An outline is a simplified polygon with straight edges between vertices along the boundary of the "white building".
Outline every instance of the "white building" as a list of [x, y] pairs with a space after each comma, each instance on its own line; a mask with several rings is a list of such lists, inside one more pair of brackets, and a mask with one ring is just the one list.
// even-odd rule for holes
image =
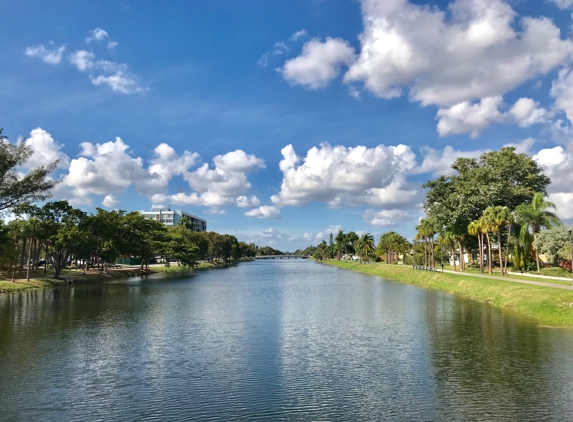
[[203, 232], [207, 231], [207, 221], [194, 215], [181, 210], [161, 209], [156, 209], [158, 210], [146, 211], [139, 210], [138, 212], [151, 219], [162, 222], [165, 226], [174, 226], [178, 225], [181, 219], [185, 216], [191, 221], [192, 230], [198, 232]]

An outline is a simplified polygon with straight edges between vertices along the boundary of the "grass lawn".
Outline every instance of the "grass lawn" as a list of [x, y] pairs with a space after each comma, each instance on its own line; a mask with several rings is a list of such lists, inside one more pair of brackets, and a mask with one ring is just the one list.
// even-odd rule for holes
[[[331, 260], [327, 264], [396, 281], [415, 285], [420, 287], [434, 289], [449, 292], [461, 297], [489, 304], [502, 308], [511, 310], [522, 315], [532, 317], [542, 324], [573, 327], [573, 291], [540, 286], [472, 277], [462, 274], [444, 274], [437, 272], [429, 272], [414, 270], [409, 266], [400, 265], [348, 263], [344, 261]], [[524, 277], [529, 281], [533, 278]]]

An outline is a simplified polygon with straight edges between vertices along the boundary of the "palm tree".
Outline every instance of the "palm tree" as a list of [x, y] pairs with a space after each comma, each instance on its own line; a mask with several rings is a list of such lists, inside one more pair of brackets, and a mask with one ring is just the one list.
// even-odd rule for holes
[[370, 262], [370, 257], [374, 252], [375, 249], [374, 240], [373, 236], [369, 233], [364, 233], [359, 240], [361, 249], [361, 253], [360, 254], [362, 260], [362, 256], [366, 257]]
[[340, 260], [345, 251], [345, 235], [342, 230], [339, 230], [339, 231], [335, 238], [335, 245], [337, 253], [337, 259]]
[[492, 255], [491, 246], [490, 233], [497, 232], [497, 226], [485, 216], [481, 215], [483, 216], [478, 220], [478, 224], [480, 225], [481, 231], [485, 234], [487, 242], [488, 264], [488, 270], [489, 274], [492, 274]]
[[503, 276], [504, 272], [502, 253], [501, 229], [507, 225], [509, 225], [511, 221], [511, 213], [509, 208], [501, 206], [493, 206], [487, 208], [484, 212], [484, 216], [488, 221], [492, 223], [492, 228], [497, 228], [496, 232], [498, 240], [500, 266], [501, 273]]
[[478, 241], [478, 256], [480, 268], [480, 272], [483, 273], [484, 271], [484, 243], [483, 245], [484, 240], [483, 236], [484, 234], [482, 230], [482, 226], [479, 220], [473, 220], [468, 226], [468, 234], [472, 235], [477, 237]]
[[[532, 199], [531, 203], [519, 205], [516, 209], [516, 214], [519, 222], [528, 228], [530, 228], [534, 238], [540, 232], [542, 228], [549, 229], [555, 226], [559, 226], [562, 224], [560, 220], [554, 212], [550, 211], [551, 209], [555, 210], [556, 208], [554, 203], [544, 201], [544, 193], [535, 193]], [[536, 257], [537, 271], [540, 275], [540, 270], [539, 255], [536, 247], [534, 247]]]
[[421, 220], [419, 225], [416, 227], [417, 233], [417, 238], [423, 240], [425, 245], [425, 266], [435, 268], [434, 247], [434, 237], [436, 233], [434, 226], [434, 221], [429, 218], [426, 218]]

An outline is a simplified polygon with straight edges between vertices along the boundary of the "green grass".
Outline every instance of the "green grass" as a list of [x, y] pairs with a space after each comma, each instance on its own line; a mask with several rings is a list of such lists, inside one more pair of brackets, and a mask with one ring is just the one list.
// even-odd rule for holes
[[[502, 275], [499, 268], [494, 268], [491, 275], [511, 278], [529, 281], [534, 281], [546, 283], [568, 285], [572, 285], [571, 281], [561, 280], [548, 279], [541, 277], [537, 277], [537, 272], [528, 272], [523, 274], [531, 274], [527, 276], [518, 275], [514, 274], [506, 275]], [[466, 267], [465, 273], [480, 274], [479, 269]], [[449, 265], [444, 265], [444, 269], [454, 271], [453, 266]], [[489, 275], [487, 268], [486, 267], [484, 275]], [[437, 267], [439, 272], [440, 267], [438, 263]], [[562, 275], [553, 275], [556, 276], [562, 277]], [[459, 266], [457, 266], [457, 270], [459, 271]], [[546, 276], [550, 274], [548, 274], [541, 274]], [[567, 279], [567, 276], [563, 277]]]
[[573, 327], [573, 291], [526, 284], [473, 277], [462, 274], [446, 274], [413, 270], [410, 266], [400, 265], [348, 263], [344, 261], [331, 260], [327, 264], [350, 270], [381, 277], [387, 279], [451, 293], [461, 297], [493, 305], [497, 307], [507, 309], [522, 315], [533, 318], [540, 323], [548, 325]]

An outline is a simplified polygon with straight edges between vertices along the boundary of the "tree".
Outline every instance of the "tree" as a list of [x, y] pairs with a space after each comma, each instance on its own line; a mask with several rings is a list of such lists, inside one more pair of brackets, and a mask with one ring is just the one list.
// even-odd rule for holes
[[344, 255], [345, 251], [346, 241], [346, 236], [341, 229], [339, 231], [335, 238], [335, 246], [337, 253], [337, 259], [339, 260], [341, 259], [341, 255]]
[[[556, 209], [555, 204], [544, 201], [544, 194], [540, 192], [536, 192], [531, 201], [531, 202], [519, 205], [516, 209], [516, 214], [519, 222], [530, 228], [534, 239], [539, 232], [543, 229], [550, 229], [553, 227], [561, 225], [561, 221], [554, 212], [550, 211], [552, 209]], [[534, 247], [536, 258], [537, 271], [540, 275], [539, 251]]]
[[478, 159], [458, 158], [452, 166], [454, 173], [448, 176], [441, 176], [434, 180], [428, 181], [423, 187], [427, 189], [426, 200], [424, 206], [427, 216], [434, 218], [440, 231], [444, 229], [455, 234], [459, 245], [462, 271], [465, 267], [463, 257], [468, 225], [473, 221], [479, 220], [488, 206], [505, 206], [512, 210], [520, 204], [531, 201], [535, 192], [545, 193], [550, 181], [536, 162], [526, 154], [517, 154], [514, 147], [505, 147], [497, 151], [485, 153]]
[[50, 197], [50, 190], [58, 183], [47, 178], [57, 167], [58, 161], [30, 170], [25, 176], [20, 178], [18, 172], [18, 167], [23, 165], [30, 157], [33, 153], [31, 147], [27, 144], [25, 140], [13, 145], [7, 142], [7, 137], [2, 135], [2, 130], [0, 127], [0, 211], [14, 208], [19, 205], [26, 202], [42, 201]]
[[434, 245], [434, 237], [436, 233], [436, 224], [434, 219], [430, 218], [424, 218], [416, 228], [417, 232], [417, 237], [425, 243], [425, 266], [428, 267], [435, 268]]
[[538, 233], [533, 243], [533, 245], [538, 252], [552, 257], [554, 261], [558, 259], [570, 260], [571, 258], [569, 231], [572, 229], [571, 226], [558, 226], [546, 231], [542, 231]]
[[375, 249], [373, 236], [369, 233], [365, 233], [357, 240], [354, 243], [356, 253], [359, 255], [360, 260], [361, 264], [367, 258], [370, 262], [370, 258], [373, 254]]
[[345, 235], [344, 245], [344, 249], [346, 253], [354, 254], [355, 253], [355, 249], [354, 245], [355, 243], [359, 238], [359, 237], [355, 232], [351, 231]]
[[[482, 274], [484, 271], [484, 233], [482, 230], [482, 225], [480, 220], [476, 220], [471, 222], [468, 226], [468, 233], [473, 236], [476, 236], [478, 240], [478, 257], [479, 261], [480, 271]], [[455, 264], [455, 258], [454, 261]]]
[[498, 242], [498, 248], [501, 274], [504, 275], [504, 270], [502, 254], [502, 241], [501, 230], [510, 224], [512, 220], [511, 212], [508, 207], [496, 206], [488, 207], [484, 212], [484, 217], [489, 223], [491, 227], [495, 232], [497, 236]]

